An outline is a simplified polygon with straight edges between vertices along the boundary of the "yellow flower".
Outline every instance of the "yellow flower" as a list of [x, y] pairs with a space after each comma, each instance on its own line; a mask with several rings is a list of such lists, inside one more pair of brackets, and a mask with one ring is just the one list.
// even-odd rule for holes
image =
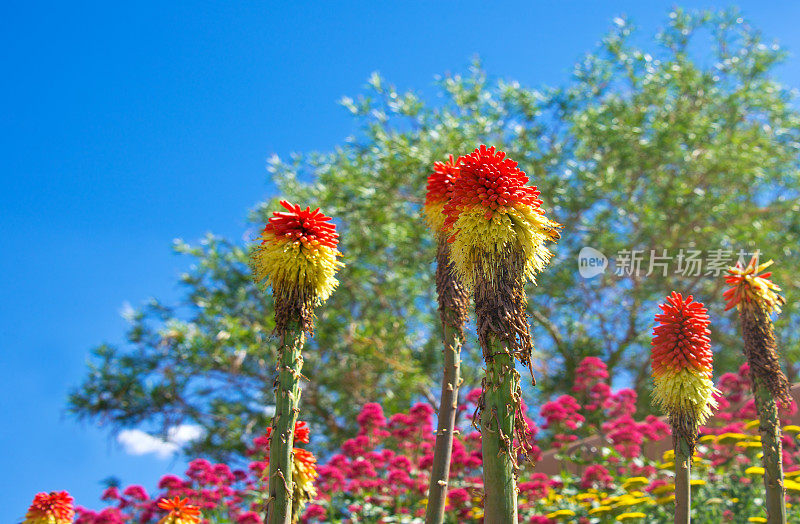
[[800, 475], [800, 468], [799, 470], [784, 472], [784, 477], [787, 478], [791, 478]]
[[634, 497], [630, 495], [624, 495], [618, 498], [620, 499], [612, 507], [623, 507], [632, 506], [640, 504], [644, 502], [650, 501], [650, 499], [646, 497], [642, 498], [638, 497]]
[[674, 451], [675, 450], [671, 449], [664, 452], [662, 458], [665, 462], [668, 462], [674, 460]]
[[746, 449], [752, 449], [759, 448], [759, 450], [762, 446], [763, 445], [759, 442], [748, 441], [744, 442], [738, 442], [735, 447], [738, 447]]
[[706, 485], [706, 481], [701, 479], [694, 479], [690, 481], [690, 485], [693, 486], [702, 486]]
[[759, 426], [760, 422], [759, 420], [752, 420], [745, 424], [745, 429], [751, 429]]
[[731, 498], [730, 501], [735, 504], [739, 502], [739, 499], [737, 498]]
[[593, 500], [597, 500], [597, 495], [593, 493], [580, 493], [575, 496], [576, 500], [580, 501]]
[[566, 517], [575, 516], [575, 512], [567, 509], [563, 509], [550, 513], [545, 516], [550, 519], [554, 519], [562, 517]]
[[717, 437], [714, 435], [702, 435], [698, 440], [698, 442], [703, 443], [708, 442], [715, 441]]
[[763, 476], [765, 472], [764, 467], [752, 466], [745, 470], [745, 474], [751, 476]]
[[748, 520], [748, 522], [757, 523], [766, 523], [768, 522], [766, 518], [760, 517], [750, 517]]
[[632, 519], [636, 519], [645, 518], [647, 514], [640, 512], [632, 512], [630, 513], [623, 513], [617, 516], [616, 519], [618, 521], [623, 521]]
[[796, 433], [794, 434], [800, 433], [800, 426], [794, 425], [788, 425], [783, 428], [783, 432], [786, 433]]
[[674, 462], [664, 462], [666, 463], [659, 464], [657, 467], [660, 469], [670, 469], [670, 470], [674, 468]]
[[672, 483], [668, 483], [670, 484], [665, 484], [657, 487], [652, 490], [652, 493], [656, 495], [661, 495], [666, 493], [673, 492], [675, 489], [675, 485]]
[[674, 494], [670, 494], [665, 496], [657, 498], [655, 502], [660, 505], [664, 505], [672, 502], [676, 499]]
[[735, 433], [729, 432], [721, 434], [717, 438], [717, 443], [721, 444], [728, 443], [737, 442], [748, 438], [748, 436], [744, 434], [740, 433]]
[[593, 515], [596, 514], [607, 512], [612, 510], [613, 509], [609, 506], [602, 505], [589, 510], [588, 513]]
[[795, 492], [800, 492], [800, 482], [798, 482], [787, 478], [784, 481], [785, 490]]
[[702, 457], [697, 456], [693, 456], [692, 459], [692, 463], [696, 466], [703, 466], [707, 463], [706, 462]]
[[640, 487], [648, 484], [649, 480], [645, 477], [633, 477], [624, 481], [622, 485], [623, 489], [630, 490], [633, 488]]

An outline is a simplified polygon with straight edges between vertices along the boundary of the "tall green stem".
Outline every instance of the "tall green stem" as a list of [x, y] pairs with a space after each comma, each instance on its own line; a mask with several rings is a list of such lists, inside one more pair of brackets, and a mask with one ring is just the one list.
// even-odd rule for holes
[[276, 384], [276, 404], [270, 441], [269, 472], [269, 483], [268, 524], [292, 524], [292, 469], [294, 434], [294, 427], [298, 417], [300, 392], [300, 376], [303, 362], [301, 352], [305, 338], [304, 334], [298, 323], [291, 323], [281, 335], [278, 353], [278, 378]]
[[441, 524], [444, 520], [444, 515], [458, 402], [458, 394], [460, 382], [460, 354], [469, 303], [469, 293], [454, 274], [448, 244], [443, 234], [439, 237], [437, 253], [436, 284], [441, 322], [443, 330], [444, 354], [444, 369], [439, 409], [435, 448], [428, 493], [428, 504], [426, 510], [426, 524]]
[[675, 524], [689, 524], [691, 520], [691, 484], [690, 480], [691, 472], [692, 447], [685, 436], [681, 436], [678, 428], [673, 427], [673, 435], [679, 435], [674, 438], [675, 493], [675, 507], [674, 520]]
[[755, 401], [760, 423], [759, 428], [762, 440], [766, 510], [769, 524], [786, 524], [785, 493], [783, 478], [780, 421], [778, 411], [778, 401], [790, 402], [788, 381], [781, 369], [774, 332], [774, 328], [767, 308], [760, 303], [753, 307], [742, 307], [740, 314], [744, 344], [744, 350], [749, 366]]
[[489, 347], [483, 348], [486, 361], [486, 375], [484, 385], [484, 403], [481, 416], [482, 449], [485, 493], [484, 520], [485, 524], [513, 524], [518, 522], [515, 468], [512, 445], [515, 425], [516, 405], [515, 395], [520, 386], [519, 375], [516, 371], [514, 358], [508, 346], [493, 335], [489, 340]]
[[763, 452], [764, 480], [766, 495], [766, 504], [768, 524], [786, 524], [785, 491], [783, 479], [781, 432], [777, 403], [769, 390], [759, 377], [755, 376], [753, 378], [755, 400], [760, 422], [759, 427]]
[[441, 392], [436, 438], [426, 513], [426, 524], [441, 524], [444, 520], [445, 504], [448, 485], [452, 447], [458, 403], [458, 395], [460, 380], [460, 370], [461, 330], [450, 326], [447, 322], [443, 322], [444, 340], [444, 373]]

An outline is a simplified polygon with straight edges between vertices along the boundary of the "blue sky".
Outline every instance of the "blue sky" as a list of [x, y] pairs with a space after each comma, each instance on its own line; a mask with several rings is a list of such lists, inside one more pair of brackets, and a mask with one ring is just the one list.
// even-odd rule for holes
[[[0, 239], [0, 411], [0, 468], [8, 479], [0, 493], [0, 522], [12, 522], [21, 517], [35, 492], [67, 488], [83, 506], [99, 507], [100, 481], [110, 475], [152, 489], [160, 475], [184, 470], [182, 459], [129, 454], [102, 428], [76, 422], [64, 412], [67, 391], [82, 379], [89, 348], [101, 342], [121, 343], [126, 325], [119, 313], [126, 301], [137, 306], [151, 296], [173, 299], [179, 292], [175, 282], [186, 261], [170, 253], [170, 241], [177, 236], [192, 241], [210, 231], [240, 240], [244, 234], [246, 209], [270, 193], [265, 167], [269, 155], [332, 148], [355, 130], [350, 117], [335, 102], [344, 95], [357, 95], [371, 72], [378, 70], [397, 86], [431, 93], [435, 74], [465, 70], [472, 56], [480, 55], [489, 74], [536, 86], [566, 81], [573, 63], [605, 33], [615, 15], [627, 14], [646, 36], [662, 24], [672, 2], [527, 1], [503, 3], [502, 9], [480, 1], [390, 2], [263, 2], [224, 3], [149, 2], [73, 3], [5, 2], [0, 9], [0, 62], [5, 80], [0, 83]], [[780, 80], [799, 87], [800, 3], [739, 2], [749, 21], [795, 53], [779, 71]], [[722, 5], [684, 1], [686, 7]]]

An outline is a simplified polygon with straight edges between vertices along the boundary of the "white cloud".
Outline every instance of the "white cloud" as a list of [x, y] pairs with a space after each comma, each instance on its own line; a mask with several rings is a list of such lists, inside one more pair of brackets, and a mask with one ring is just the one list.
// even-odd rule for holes
[[182, 446], [190, 442], [199, 438], [203, 435], [203, 431], [201, 427], [197, 425], [183, 424], [170, 428], [168, 431], [168, 441], [177, 444], [178, 446]]
[[199, 425], [183, 424], [168, 429], [166, 440], [149, 434], [138, 429], [124, 430], [119, 433], [117, 440], [129, 454], [136, 455], [154, 454], [160, 458], [167, 458], [179, 451], [182, 446], [202, 436], [203, 430]]

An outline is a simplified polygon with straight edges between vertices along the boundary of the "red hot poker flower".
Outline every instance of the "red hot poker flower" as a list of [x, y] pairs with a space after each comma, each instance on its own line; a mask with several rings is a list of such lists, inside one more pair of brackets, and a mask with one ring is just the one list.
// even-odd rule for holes
[[[302, 443], [306, 444], [310, 442], [310, 429], [305, 421], [296, 421], [295, 425], [294, 434], [294, 443]], [[272, 428], [270, 427], [266, 429], [265, 435], [267, 438], [271, 437], [272, 432]], [[267, 444], [267, 450], [269, 449]]]
[[187, 498], [182, 499], [176, 496], [172, 499], [164, 498], [157, 503], [158, 507], [169, 512], [166, 516], [159, 521], [159, 524], [199, 524], [201, 521], [201, 513], [198, 507], [189, 504]]
[[450, 155], [447, 162], [434, 162], [434, 171], [428, 178], [426, 198], [424, 208], [424, 213], [428, 224], [434, 232], [440, 233], [444, 227], [445, 216], [443, 212], [444, 207], [450, 196], [453, 184], [459, 176], [461, 159], [454, 160], [453, 155]]
[[491, 218], [495, 212], [501, 212], [505, 209], [524, 205], [535, 209], [542, 215], [543, 211], [539, 209], [542, 203], [538, 198], [540, 193], [536, 187], [526, 185], [529, 180], [525, 172], [519, 170], [518, 163], [506, 157], [505, 152], [497, 151], [494, 146], [488, 148], [483, 144], [473, 152], [460, 158], [461, 163], [460, 176], [462, 180], [459, 184], [454, 184], [450, 201], [445, 206], [445, 229], [450, 228], [457, 220], [461, 210], [479, 206], [484, 209], [486, 218]]
[[443, 203], [447, 201], [449, 197], [448, 193], [451, 191], [453, 183], [459, 175], [460, 165], [463, 157], [455, 160], [453, 155], [449, 155], [448, 162], [434, 162], [434, 172], [428, 178], [426, 199], [425, 204], [428, 205], [434, 203]]
[[[342, 255], [337, 249], [338, 235], [331, 219], [320, 212], [281, 201], [281, 205], [289, 211], [273, 213], [259, 238], [260, 242], [251, 253], [251, 267], [256, 282], [264, 291], [268, 287], [272, 287], [278, 311], [301, 310], [305, 312], [302, 319], [303, 329], [309, 331], [314, 328], [310, 309], [327, 300], [339, 283], [334, 274], [344, 265], [337, 259]], [[278, 331], [285, 327], [286, 321], [284, 314], [278, 323]]]
[[316, 246], [320, 245], [335, 248], [338, 243], [338, 235], [334, 224], [330, 222], [331, 218], [324, 215], [318, 208], [313, 211], [308, 207], [304, 210], [298, 205], [293, 205], [286, 201], [279, 202], [289, 212], [274, 212], [264, 230], [265, 233], [270, 232], [277, 237], [283, 237], [289, 240], [299, 240], [305, 246]]
[[722, 294], [726, 301], [726, 311], [735, 307], [744, 307], [751, 308], [759, 304], [767, 313], [775, 312], [781, 313], [780, 306], [785, 303], [785, 298], [778, 294], [781, 289], [769, 279], [771, 272], [762, 273], [765, 269], [773, 264], [772, 259], [762, 264], [758, 264], [758, 252], [751, 259], [746, 267], [739, 261], [735, 266], [728, 269], [729, 274], [725, 276], [726, 283], [732, 286]]
[[703, 304], [694, 300], [691, 295], [685, 298], [679, 293], [673, 292], [660, 307], [663, 313], [654, 316], [658, 325], [654, 328], [651, 355], [652, 374], [654, 379], [653, 399], [670, 417], [673, 425], [678, 425], [692, 443], [696, 437], [696, 427], [707, 420], [716, 404], [713, 394], [717, 392], [712, 381], [712, 354], [709, 337], [709, 317]]
[[297, 421], [295, 425], [294, 442], [307, 444], [310, 440], [310, 431], [308, 426], [305, 421]]
[[534, 186], [527, 186], [528, 178], [515, 161], [507, 158], [504, 152], [482, 145], [470, 154], [460, 158], [460, 174], [453, 183], [450, 198], [444, 206], [445, 219], [443, 229], [449, 232], [450, 256], [455, 270], [467, 288], [472, 289], [477, 279], [485, 278], [491, 281], [503, 271], [511, 256], [521, 255], [524, 265], [522, 280], [535, 281], [535, 275], [546, 267], [552, 255], [546, 245], [559, 239], [561, 226], [546, 217], [542, 208], [538, 189]]
[[654, 330], [654, 336], [652, 342], [652, 366], [654, 375], [660, 373], [666, 369], [677, 371], [690, 366], [710, 377], [712, 370], [712, 354], [709, 337], [710, 332], [708, 328], [710, 322], [707, 310], [702, 303], [695, 301], [691, 295], [684, 300], [680, 293], [673, 292], [667, 299], [665, 303], [659, 306], [662, 310], [661, 314], [656, 315], [655, 319], [659, 324]]
[[23, 524], [71, 524], [74, 518], [73, 499], [67, 491], [55, 492], [47, 493], [39, 493], [34, 497], [33, 501], [28, 510]]

